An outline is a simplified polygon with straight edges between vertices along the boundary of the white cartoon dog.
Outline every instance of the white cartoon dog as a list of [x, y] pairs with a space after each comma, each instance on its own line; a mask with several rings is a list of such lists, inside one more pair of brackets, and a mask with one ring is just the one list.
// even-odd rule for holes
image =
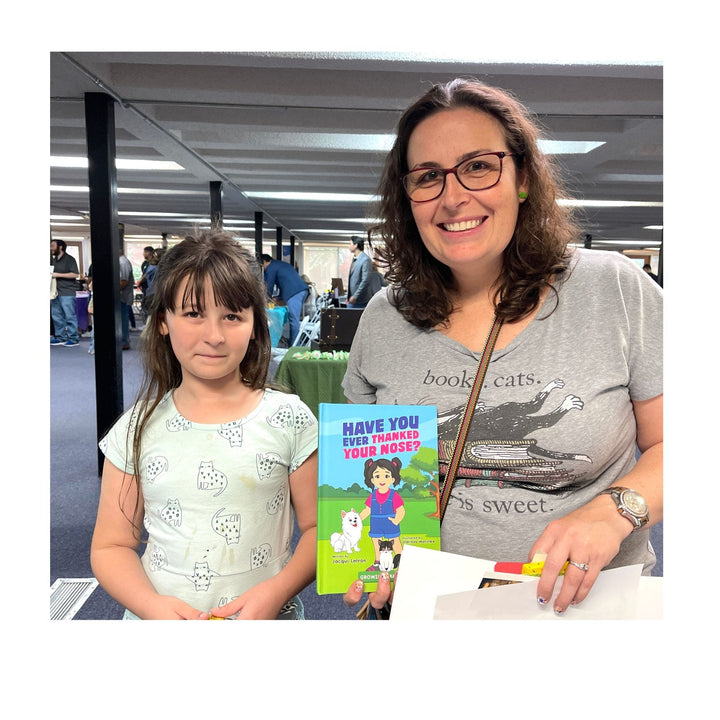
[[358, 545], [362, 531], [362, 520], [357, 512], [353, 508], [349, 512], [341, 511], [342, 519], [342, 533], [336, 532], [331, 535], [330, 542], [335, 552], [360, 552]]

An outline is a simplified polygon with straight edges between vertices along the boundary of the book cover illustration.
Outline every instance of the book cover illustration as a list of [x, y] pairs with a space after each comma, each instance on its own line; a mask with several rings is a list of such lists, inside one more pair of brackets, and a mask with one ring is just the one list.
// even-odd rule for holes
[[362, 579], [367, 590], [375, 590], [380, 572], [387, 571], [393, 579], [406, 543], [439, 551], [440, 543], [437, 411], [435, 406], [330, 404], [321, 403], [319, 407], [319, 452], [317, 562], [317, 594], [345, 593], [353, 582]]

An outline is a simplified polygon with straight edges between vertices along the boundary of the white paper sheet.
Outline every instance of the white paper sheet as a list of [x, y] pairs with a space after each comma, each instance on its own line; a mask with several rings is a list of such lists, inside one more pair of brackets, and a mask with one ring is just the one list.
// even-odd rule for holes
[[535, 599], [538, 579], [534, 578], [519, 584], [477, 589], [482, 576], [493, 571], [494, 561], [472, 558], [408, 545], [404, 547], [390, 620], [451, 619], [530, 619], [563, 621], [569, 619], [662, 619], [662, 579], [641, 577], [641, 565], [626, 567], [602, 572], [585, 601], [568, 609], [564, 615], [556, 616], [550, 603], [544, 607], [538, 606]]
[[[586, 600], [575, 606], [570, 606], [562, 616], [554, 614], [552, 602], [540, 607], [536, 601], [538, 578], [534, 581], [437, 596], [433, 619], [445, 619], [466, 620], [477, 619], [516, 620], [520, 619], [539, 620], [568, 620], [635, 619], [638, 588], [642, 565], [637, 565], [613, 569], [601, 572]], [[556, 583], [556, 591], [560, 590], [561, 580]]]

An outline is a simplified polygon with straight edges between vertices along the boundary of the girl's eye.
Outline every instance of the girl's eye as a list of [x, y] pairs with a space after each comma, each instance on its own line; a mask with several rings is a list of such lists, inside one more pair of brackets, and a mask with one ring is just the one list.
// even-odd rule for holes
[[186, 311], [184, 314], [185, 317], [191, 318], [195, 318], [199, 317], [199, 312], [191, 310], [190, 311]]

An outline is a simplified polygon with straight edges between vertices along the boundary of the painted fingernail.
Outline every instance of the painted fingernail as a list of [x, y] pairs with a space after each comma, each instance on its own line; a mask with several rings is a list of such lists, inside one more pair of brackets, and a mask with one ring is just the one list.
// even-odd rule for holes
[[357, 581], [355, 584], [355, 588], [358, 592], [362, 592], [364, 588], [364, 585], [362, 581]]
[[389, 573], [385, 572], [382, 572], [380, 576], [380, 578], [386, 581], [389, 581], [390, 579]]
[[556, 607], [555, 609], [554, 607], [554, 611], [556, 615], [560, 616], [564, 614], [564, 610], [561, 609]]
[[543, 598], [542, 597], [538, 597], [537, 600], [538, 604], [542, 606], [544, 606], [545, 605], [547, 601]]

